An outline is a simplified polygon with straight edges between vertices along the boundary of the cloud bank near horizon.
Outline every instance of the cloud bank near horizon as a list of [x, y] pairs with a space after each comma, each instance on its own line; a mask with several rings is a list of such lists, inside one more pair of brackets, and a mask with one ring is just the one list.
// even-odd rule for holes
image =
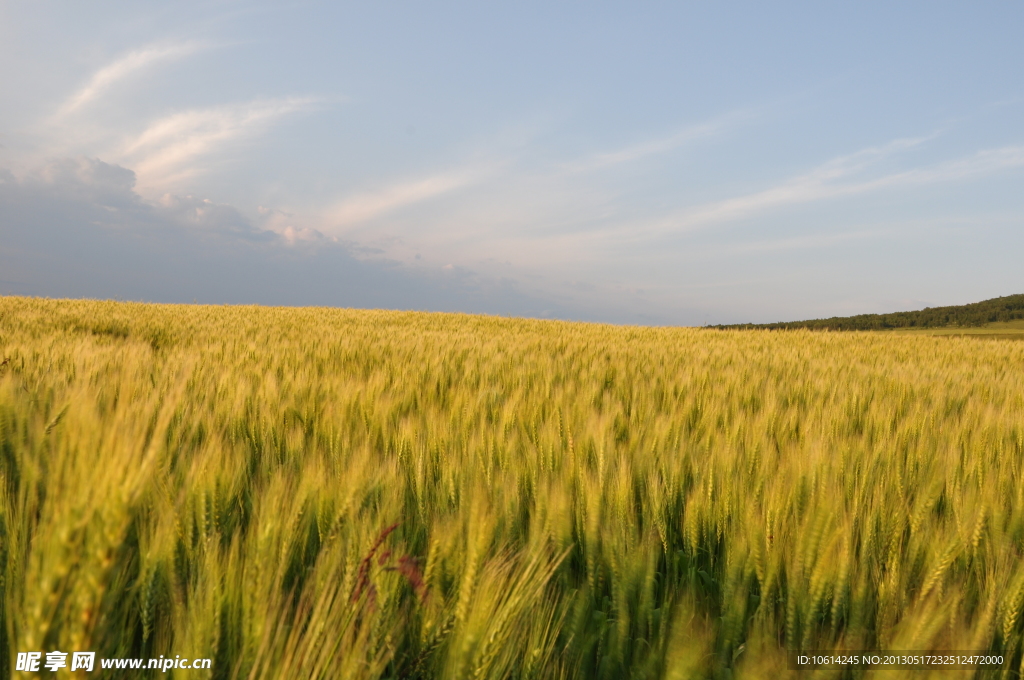
[[131, 170], [95, 159], [81, 157], [56, 160], [22, 177], [0, 171], [0, 207], [5, 218], [0, 226], [4, 247], [0, 252], [0, 293], [16, 295], [126, 299], [159, 302], [188, 302], [433, 310], [568, 319], [571, 312], [561, 304], [522, 292], [513, 281], [486, 277], [459, 267], [437, 272], [418, 271], [387, 260], [361, 258], [360, 248], [310, 229], [287, 226], [278, 232], [255, 225], [233, 207], [194, 197], [169, 194], [150, 202], [134, 191], [135, 177]]

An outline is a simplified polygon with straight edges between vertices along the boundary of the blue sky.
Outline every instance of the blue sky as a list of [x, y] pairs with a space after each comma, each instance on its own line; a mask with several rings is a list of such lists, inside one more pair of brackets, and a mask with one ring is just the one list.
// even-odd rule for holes
[[649, 324], [685, 324], [772, 321], [963, 303], [1024, 291], [1024, 46], [1024, 5], [927, 3], [515, 3], [499, 8], [478, 3], [6, 2], [0, 8], [0, 294], [444, 310]]

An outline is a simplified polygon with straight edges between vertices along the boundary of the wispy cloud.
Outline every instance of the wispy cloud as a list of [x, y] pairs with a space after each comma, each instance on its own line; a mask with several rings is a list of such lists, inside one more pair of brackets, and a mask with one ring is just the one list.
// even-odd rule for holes
[[220, 151], [230, 142], [260, 134], [282, 117], [309, 109], [317, 103], [317, 98], [292, 98], [261, 100], [181, 112], [156, 120], [141, 133], [128, 140], [119, 151], [119, 160], [134, 168], [139, 178], [140, 187], [164, 186], [195, 175], [205, 170], [202, 161]]
[[959, 181], [1024, 166], [1024, 146], [1010, 146], [980, 151], [971, 156], [871, 178], [864, 178], [865, 171], [878, 162], [908, 148], [920, 145], [929, 138], [895, 140], [881, 147], [873, 147], [828, 161], [810, 172], [790, 179], [769, 189], [688, 209], [640, 228], [629, 228], [636, 236], [687, 230], [711, 224], [751, 218], [783, 207], [863, 194], [898, 187], [909, 187]]
[[397, 183], [377, 190], [359, 194], [343, 200], [327, 211], [327, 222], [334, 226], [342, 228], [364, 222], [397, 209], [446, 194], [482, 180], [491, 170], [486, 167], [473, 167], [460, 170], [435, 174], [420, 178]]
[[[471, 261], [479, 243], [487, 243], [489, 254], [499, 253], [521, 266], [583, 267], [613, 255], [618, 262], [626, 254], [643, 249], [643, 260], [658, 259], [644, 244], [659, 236], [682, 233], [743, 219], [756, 219], [790, 207], [896, 189], [958, 182], [1024, 167], [1024, 146], [1006, 146], [928, 165], [893, 171], [895, 164], [907, 165], [906, 153], [925, 147], [936, 135], [899, 139], [831, 159], [809, 171], [786, 179], [767, 189], [722, 200], [677, 209], [667, 215], [644, 219], [628, 214], [614, 204], [597, 204], [601, 198], [573, 191], [572, 181], [560, 181], [557, 175], [537, 175], [529, 182], [516, 184], [506, 173], [498, 176], [486, 186], [487, 200], [474, 200], [475, 209], [410, 224], [422, 248]], [[887, 229], [876, 228], [841, 234], [821, 233], [750, 243], [742, 247], [731, 243], [725, 250], [784, 250], [832, 246], [847, 241], [887, 237]], [[466, 241], [468, 231], [483, 233], [483, 238]], [[664, 148], [665, 145], [646, 144], [647, 149]], [[643, 149], [639, 146], [632, 153], [639, 157]], [[619, 158], [631, 156], [623, 151]]]
[[864, 184], [866, 188], [870, 189], [902, 184], [926, 184], [966, 179], [1024, 166], [1024, 146], [1006, 146], [999, 148], [979, 151], [972, 156], [935, 165], [931, 167], [918, 169], [891, 175]]
[[873, 222], [838, 232], [816, 233], [780, 238], [774, 238], [738, 243], [726, 243], [716, 248], [703, 249], [700, 256], [719, 255], [732, 257], [740, 253], [828, 248], [842, 244], [860, 241], [901, 239], [908, 240], [933, 238], [940, 232], [948, 233], [969, 229], [976, 232], [980, 225], [1003, 228], [1020, 224], [1023, 216], [1017, 212], [976, 214], [907, 219]]
[[[730, 113], [680, 128], [669, 135], [612, 150], [593, 153], [565, 161], [523, 167], [524, 158], [521, 150], [493, 158], [487, 162], [472, 162], [454, 170], [441, 170], [423, 177], [406, 180], [345, 198], [324, 212], [324, 228], [346, 230], [397, 210], [469, 187], [480, 190], [467, 205], [474, 207], [486, 202], [488, 214], [477, 219], [471, 216], [473, 207], [458, 208], [452, 218], [463, 226], [453, 228], [461, 237], [466, 234], [465, 220], [472, 220], [477, 230], [486, 228], [485, 224], [551, 225], [552, 221], [573, 223], [578, 217], [580, 207], [573, 199], [581, 199], [578, 176], [632, 162], [641, 162], [650, 157], [673, 152], [691, 142], [713, 137], [754, 116], [753, 112], [744, 110]], [[453, 234], [446, 227], [435, 224], [430, 229], [432, 240], [442, 240]]]
[[61, 118], [77, 111], [117, 83], [139, 73], [152, 66], [182, 58], [209, 47], [207, 44], [193, 41], [181, 42], [183, 43], [155, 45], [131, 52], [95, 72], [86, 85], [70, 97], [59, 109], [56, 117]]
[[176, 190], [182, 181], [208, 170], [217, 161], [226, 158], [225, 147], [232, 142], [260, 135], [266, 132], [274, 122], [290, 114], [308, 109], [321, 100], [309, 97], [292, 97], [263, 99], [169, 112], [155, 119], [139, 121], [142, 129], [112, 120], [107, 109], [94, 111], [88, 105], [105, 97], [114, 86], [128, 78], [137, 78], [155, 66], [183, 58], [215, 46], [210, 42], [187, 41], [174, 43], [157, 43], [128, 53], [95, 72], [85, 86], [69, 97], [56, 113], [44, 123], [44, 135], [49, 137], [52, 147], [50, 155], [71, 154], [94, 155], [131, 168], [136, 172], [139, 188], [148, 195]]
[[582, 172], [598, 170], [626, 163], [642, 160], [649, 157], [670, 152], [693, 142], [714, 137], [744, 121], [749, 121], [755, 116], [754, 112], [744, 110], [731, 112], [702, 122], [683, 127], [666, 136], [630, 145], [611, 151], [599, 152], [566, 164], [563, 169], [570, 172]]
[[782, 206], [806, 203], [823, 199], [867, 191], [866, 182], [842, 184], [842, 180], [863, 171], [871, 165], [902, 151], [922, 144], [927, 138], [897, 139], [883, 146], [871, 147], [833, 159], [819, 166], [810, 172], [790, 179], [777, 186], [758, 192], [708, 204], [687, 211], [678, 217], [679, 226], [690, 227], [707, 223], [743, 218]]

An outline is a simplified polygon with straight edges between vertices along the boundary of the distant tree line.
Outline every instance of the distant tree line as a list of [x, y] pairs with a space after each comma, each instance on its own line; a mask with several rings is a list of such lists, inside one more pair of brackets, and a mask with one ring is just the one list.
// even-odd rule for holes
[[801, 328], [819, 330], [878, 330], [902, 328], [976, 327], [990, 323], [1024, 319], [1024, 293], [996, 298], [964, 305], [927, 308], [918, 311], [900, 312], [885, 314], [864, 314], [846, 317], [763, 324], [739, 324], [714, 326], [720, 329], [797, 329]]

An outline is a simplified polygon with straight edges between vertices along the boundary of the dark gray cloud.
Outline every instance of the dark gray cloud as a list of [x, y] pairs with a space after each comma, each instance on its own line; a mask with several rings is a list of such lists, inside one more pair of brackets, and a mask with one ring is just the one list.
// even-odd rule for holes
[[570, 318], [569, 310], [553, 302], [523, 293], [513, 281], [494, 279], [460, 268], [438, 272], [421, 271], [389, 261], [366, 259], [358, 247], [331, 239], [312, 229], [290, 229], [283, 234], [259, 228], [235, 208], [190, 196], [167, 195], [158, 201], [146, 201], [134, 191], [135, 175], [131, 170], [92, 158], [54, 160], [35, 172], [19, 177], [0, 169], [0, 293], [53, 297], [110, 298], [151, 301], [281, 305], [315, 305], [366, 308], [417, 309]]

